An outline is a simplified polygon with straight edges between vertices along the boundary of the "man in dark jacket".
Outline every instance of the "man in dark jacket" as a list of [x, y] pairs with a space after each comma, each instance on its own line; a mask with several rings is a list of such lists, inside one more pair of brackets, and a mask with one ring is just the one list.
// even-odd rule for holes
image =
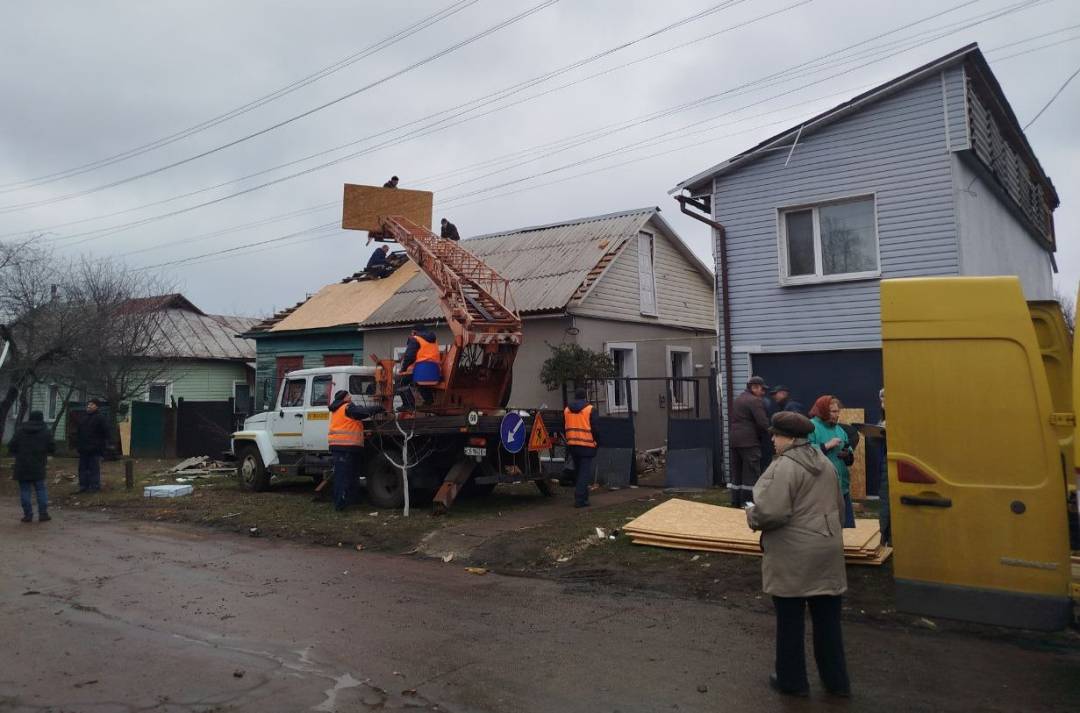
[[456, 241], [460, 241], [460, 236], [457, 227], [445, 218], [441, 219], [440, 238]]
[[598, 447], [596, 423], [596, 409], [587, 400], [587, 395], [585, 389], [577, 388], [574, 393], [574, 399], [564, 410], [564, 435], [569, 450], [573, 458], [576, 470], [575, 493], [575, 508], [589, 507], [589, 488], [593, 480], [593, 463]]
[[333, 461], [333, 481], [335, 509], [340, 511], [353, 502], [359, 462], [364, 446], [364, 427], [362, 422], [381, 410], [381, 407], [364, 408], [353, 403], [347, 390], [339, 390], [334, 395], [334, 401], [329, 405], [330, 417], [330, 425], [328, 437], [329, 447]]
[[[781, 384], [777, 384], [768, 389], [768, 394], [763, 400], [766, 416], [770, 423], [774, 414], [782, 412], [794, 412], [806, 416], [805, 410], [802, 404], [791, 398], [789, 388]], [[770, 434], [766, 434], [762, 439], [762, 471], [770, 464], [775, 454]]]
[[45, 425], [42, 412], [33, 410], [29, 417], [29, 421], [18, 428], [8, 446], [9, 452], [15, 456], [13, 478], [19, 482], [21, 504], [23, 509], [22, 523], [29, 523], [33, 521], [32, 494], [36, 494], [40, 522], [49, 521], [46, 482], [46, 471], [48, 454], [55, 452], [55, 444], [50, 431]]
[[753, 488], [761, 471], [762, 450], [761, 440], [768, 432], [769, 424], [762, 399], [767, 391], [767, 386], [761, 377], [754, 376], [748, 380], [746, 390], [735, 399], [731, 416], [731, 442], [732, 452], [731, 475], [732, 501], [735, 506], [741, 507], [750, 500]]
[[99, 492], [101, 486], [100, 465], [101, 459], [105, 452], [109, 439], [110, 428], [105, 415], [100, 412], [100, 400], [92, 399], [88, 404], [84, 415], [77, 424], [76, 437], [76, 449], [79, 455], [78, 473], [79, 477], [79, 492]]

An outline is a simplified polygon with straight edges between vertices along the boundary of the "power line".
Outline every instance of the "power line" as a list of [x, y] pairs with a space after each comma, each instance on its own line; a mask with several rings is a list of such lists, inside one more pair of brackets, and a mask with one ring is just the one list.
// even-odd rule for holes
[[240, 106], [172, 134], [110, 156], [70, 168], [17, 182], [0, 185], [0, 193], [6, 193], [43, 185], [82, 174], [138, 156], [173, 143], [247, 113], [333, 74], [397, 43], [475, 4], [478, 0], [457, 0], [448, 6], [355, 53], [302, 78]]
[[1079, 73], [1080, 75], [1080, 66], [1065, 81], [1058, 89], [1050, 99], [1028, 123], [1024, 125], [1023, 130], [1026, 131], [1053, 103], [1061, 94], [1064, 90]]
[[221, 145], [154, 169], [113, 181], [91, 188], [37, 201], [0, 207], [0, 213], [7, 213], [56, 203], [88, 195], [154, 175], [192, 162], [248, 141], [293, 123], [392, 80], [409, 72], [439, 59], [528, 17], [559, 2], [559, 0], [544, 0], [538, 4], [505, 20], [499, 22], [467, 38], [392, 73], [345, 94], [310, 109]]

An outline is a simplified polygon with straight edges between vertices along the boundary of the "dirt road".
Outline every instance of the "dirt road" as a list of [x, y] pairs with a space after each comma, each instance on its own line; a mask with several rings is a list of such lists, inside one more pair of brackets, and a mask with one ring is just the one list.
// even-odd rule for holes
[[386, 710], [608, 712], [665, 711], [1074, 711], [1080, 701], [1080, 651], [1036, 648], [939, 632], [888, 632], [855, 623], [845, 630], [855, 696], [848, 702], [827, 698], [816, 685], [811, 700], [780, 700], [764, 686], [772, 654], [772, 619], [761, 612], [655, 595], [577, 590], [550, 581], [470, 574], [457, 564], [242, 537], [183, 526], [128, 522], [89, 513], [66, 512], [49, 524], [22, 525], [9, 501], [0, 506], [0, 711], [363, 711]]

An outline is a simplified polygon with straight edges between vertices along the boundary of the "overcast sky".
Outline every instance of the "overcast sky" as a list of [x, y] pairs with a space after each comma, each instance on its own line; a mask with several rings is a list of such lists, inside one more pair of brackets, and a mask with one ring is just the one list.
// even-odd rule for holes
[[[436, 191], [436, 216], [453, 219], [464, 236], [655, 205], [708, 265], [712, 264], [708, 230], [682, 215], [667, 192], [674, 184], [834, 104], [970, 42], [979, 42], [1021, 123], [1027, 123], [1080, 65], [1080, 3], [1073, 0], [874, 0], [695, 0], [676, 4], [642, 0], [562, 0], [430, 61], [423, 61], [538, 5], [542, 0], [476, 0], [390, 3], [321, 1], [109, 2], [6, 0], [0, 9], [0, 92], [0, 234], [32, 230], [61, 255], [111, 257], [137, 269], [287, 236], [285, 240], [161, 268], [176, 287], [207, 312], [264, 316], [364, 266], [368, 253], [362, 233], [317, 227], [339, 222], [342, 183], [380, 184], [396, 172], [404, 186]], [[1028, 138], [1062, 198], [1056, 217], [1060, 285], [1074, 294], [1080, 273], [1079, 77], [1028, 130]], [[371, 52], [323, 78], [182, 139], [102, 166], [95, 163], [159, 141], [255, 101], [374, 46]], [[578, 66], [573, 65], [718, 5], [722, 9]], [[353, 92], [353, 96], [275, 129], [274, 125]], [[1007, 8], [1019, 8], [1001, 17], [963, 28]], [[801, 73], [749, 84], [793, 68]], [[276, 168], [351, 142], [349, 147]], [[304, 175], [243, 191], [305, 170]], [[327, 168], [316, 166], [360, 152]]]

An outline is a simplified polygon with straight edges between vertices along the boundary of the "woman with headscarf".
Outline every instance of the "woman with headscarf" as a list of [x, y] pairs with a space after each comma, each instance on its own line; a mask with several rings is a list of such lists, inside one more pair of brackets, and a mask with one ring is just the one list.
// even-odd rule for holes
[[841, 406], [839, 399], [831, 395], [823, 395], [816, 400], [810, 412], [811, 420], [815, 430], [809, 435], [809, 442], [820, 449], [833, 465], [838, 477], [845, 504], [843, 515], [843, 528], [855, 528], [854, 517], [850, 494], [850, 477], [848, 466], [854, 461], [849, 445], [849, 438], [845, 429], [838, 424]]
[[753, 488], [753, 505], [747, 507], [747, 521], [750, 528], [761, 531], [763, 591], [773, 597], [777, 623], [775, 671], [770, 677], [770, 686], [786, 695], [807, 696], [809, 691], [804, 654], [805, 610], [809, 606], [813, 627], [813, 648], [820, 678], [828, 692], [840, 696], [851, 695], [841, 633], [841, 594], [846, 591], [846, 576], [840, 518], [844, 505], [835, 471], [828, 459], [806, 439], [816, 428], [804, 415], [784, 411], [773, 416], [770, 431], [777, 456]]

